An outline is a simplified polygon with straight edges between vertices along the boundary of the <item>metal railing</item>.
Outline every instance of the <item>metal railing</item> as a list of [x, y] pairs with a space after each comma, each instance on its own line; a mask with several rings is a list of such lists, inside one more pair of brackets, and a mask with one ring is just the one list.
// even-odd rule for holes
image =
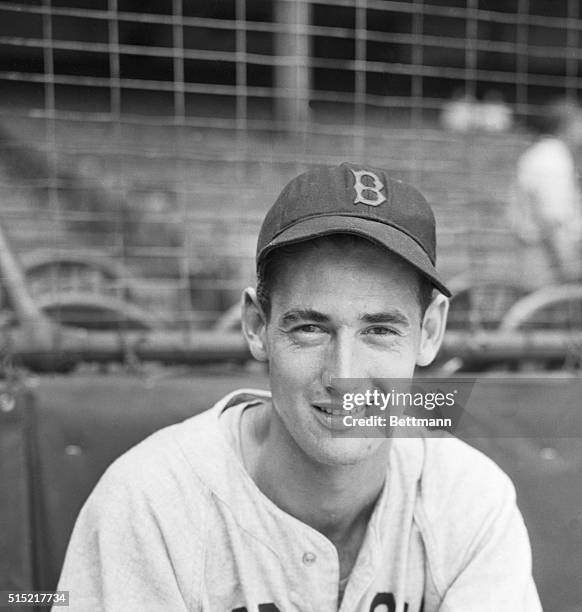
[[[576, 96], [581, 84], [580, 9], [578, 1], [503, 0], [414, 0], [409, 2], [381, 0], [277, 0], [269, 4], [253, 0], [139, 2], [135, 0], [36, 0], [28, 2], [0, 2], [0, 216], [33, 297], [49, 317], [85, 325], [94, 317], [109, 329], [117, 311], [120, 329], [141, 324], [138, 309], [159, 318], [166, 329], [187, 333], [209, 329], [237, 298], [241, 288], [252, 281], [254, 245], [261, 218], [287, 180], [312, 165], [358, 159], [390, 169], [395, 176], [418, 184], [433, 204], [440, 227], [439, 262], [446, 278], [490, 276], [509, 255], [503, 250], [504, 208], [516, 159], [529, 140], [522, 123], [538, 112], [542, 103], [555, 95]], [[477, 110], [498, 94], [515, 122], [498, 132], [472, 127], [456, 132], [442, 127], [443, 110], [460, 92]], [[88, 308], [92, 293], [127, 303], [133, 310], [109, 303], [113, 313], [102, 319]], [[13, 308], [4, 295], [3, 308]]]

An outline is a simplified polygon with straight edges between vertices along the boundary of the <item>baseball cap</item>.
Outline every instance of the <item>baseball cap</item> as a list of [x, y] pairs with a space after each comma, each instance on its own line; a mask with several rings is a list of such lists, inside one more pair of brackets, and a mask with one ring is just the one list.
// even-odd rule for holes
[[320, 167], [314, 168], [292, 179], [284, 188], [264, 219], [258, 238], [256, 260], [258, 266], [269, 253], [280, 247], [332, 234], [343, 233], [358, 235], [402, 257], [432, 282], [433, 286], [449, 298], [451, 293], [440, 279], [436, 269], [436, 236], [434, 215], [426, 200], [417, 189], [401, 181], [389, 177], [385, 170], [347, 162], [335, 167]]

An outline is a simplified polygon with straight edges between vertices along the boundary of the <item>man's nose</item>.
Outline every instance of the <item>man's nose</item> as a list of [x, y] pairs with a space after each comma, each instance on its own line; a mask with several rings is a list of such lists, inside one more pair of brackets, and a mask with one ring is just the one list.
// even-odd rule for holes
[[322, 380], [324, 387], [330, 391], [334, 391], [338, 393], [343, 393], [352, 392], [361, 386], [364, 374], [363, 369], [363, 361], [357, 353], [357, 344], [354, 338], [347, 333], [340, 332], [327, 347], [322, 372]]

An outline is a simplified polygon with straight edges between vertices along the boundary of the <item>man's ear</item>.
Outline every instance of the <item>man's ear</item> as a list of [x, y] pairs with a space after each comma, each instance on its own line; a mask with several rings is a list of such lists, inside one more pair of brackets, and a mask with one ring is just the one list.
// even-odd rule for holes
[[242, 331], [249, 347], [251, 353], [256, 360], [263, 362], [267, 361], [268, 357], [266, 345], [266, 329], [267, 323], [266, 316], [259, 303], [254, 289], [249, 287], [243, 291], [242, 297], [241, 312]]
[[442, 343], [444, 335], [449, 307], [449, 301], [443, 294], [439, 293], [432, 300], [425, 313], [422, 325], [420, 345], [416, 363], [420, 366], [428, 366], [435, 358]]

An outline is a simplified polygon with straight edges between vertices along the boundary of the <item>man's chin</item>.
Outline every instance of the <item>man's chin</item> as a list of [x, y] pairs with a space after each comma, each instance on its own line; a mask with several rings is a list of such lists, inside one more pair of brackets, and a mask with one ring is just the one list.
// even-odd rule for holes
[[343, 438], [335, 437], [323, 440], [311, 454], [316, 462], [330, 467], [353, 466], [363, 463], [367, 461], [376, 460], [380, 461], [387, 455], [383, 451], [388, 448], [391, 440], [375, 438], [363, 438], [345, 437]]

